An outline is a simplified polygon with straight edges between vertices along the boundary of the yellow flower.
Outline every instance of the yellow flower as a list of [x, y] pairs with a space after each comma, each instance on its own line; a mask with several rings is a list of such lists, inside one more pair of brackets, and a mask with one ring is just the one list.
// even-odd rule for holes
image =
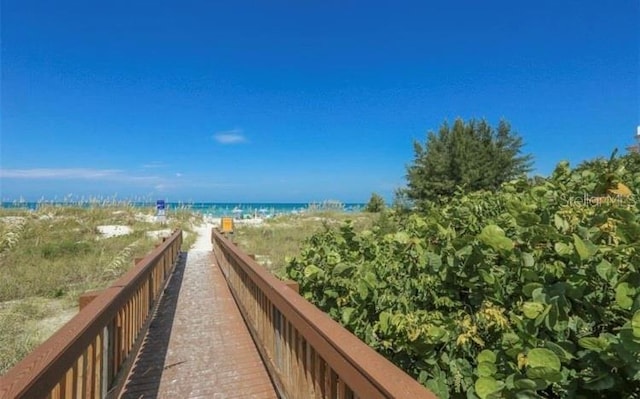
[[527, 357], [523, 353], [519, 353], [517, 356], [517, 365], [519, 369], [523, 369], [527, 364]]
[[467, 343], [469, 339], [468, 334], [464, 333], [465, 334], [461, 334], [457, 337], [456, 344], [458, 346], [462, 346]]
[[504, 314], [504, 309], [503, 309], [488, 302], [484, 302], [482, 307], [479, 312], [478, 316], [482, 321], [486, 323], [488, 327], [497, 326], [500, 330], [507, 328], [509, 324], [508, 320]]

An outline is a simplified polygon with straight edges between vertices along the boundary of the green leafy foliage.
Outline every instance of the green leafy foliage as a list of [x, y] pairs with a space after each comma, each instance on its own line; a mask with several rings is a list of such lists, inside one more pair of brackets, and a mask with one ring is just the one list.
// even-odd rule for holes
[[[457, 193], [445, 204], [428, 206], [420, 213], [394, 218], [395, 230], [375, 228], [357, 234], [348, 222], [337, 229], [328, 228], [312, 236], [286, 268], [288, 276], [300, 283], [300, 293], [442, 398], [640, 398], [640, 206], [633, 200], [640, 195], [640, 168], [625, 167], [637, 161], [630, 156], [571, 170], [566, 162], [559, 164], [551, 178], [541, 181], [517, 180], [504, 184], [498, 192]], [[603, 180], [611, 187], [622, 181], [633, 195], [592, 202], [590, 198], [601, 193]]]

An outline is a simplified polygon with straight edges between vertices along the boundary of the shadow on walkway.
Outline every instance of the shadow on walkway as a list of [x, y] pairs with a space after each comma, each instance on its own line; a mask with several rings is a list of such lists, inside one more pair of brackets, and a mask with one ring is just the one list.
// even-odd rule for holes
[[129, 375], [129, 380], [122, 391], [120, 398], [132, 399], [149, 398], [158, 398], [160, 384], [163, 371], [178, 364], [165, 364], [166, 355], [168, 350], [173, 323], [188, 256], [188, 252], [182, 252], [173, 273], [157, 308], [143, 342], [139, 351], [138, 357]]

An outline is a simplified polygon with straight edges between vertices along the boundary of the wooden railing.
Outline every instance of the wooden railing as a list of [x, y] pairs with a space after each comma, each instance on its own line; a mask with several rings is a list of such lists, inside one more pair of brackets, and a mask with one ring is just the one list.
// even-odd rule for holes
[[249, 256], [240, 250], [220, 232], [214, 229], [212, 233], [213, 250], [218, 264], [222, 270], [277, 389], [282, 397], [291, 399], [306, 398], [349, 399], [402, 398], [413, 398], [435, 399], [435, 395], [364, 343], [259, 265]]
[[116, 380], [131, 362], [130, 354], [134, 349], [150, 313], [163, 291], [166, 282], [179, 258], [182, 241], [182, 231], [178, 230], [160, 244], [110, 287], [102, 291], [73, 318], [51, 337], [0, 378], [0, 399], [17, 398], [105, 398]]

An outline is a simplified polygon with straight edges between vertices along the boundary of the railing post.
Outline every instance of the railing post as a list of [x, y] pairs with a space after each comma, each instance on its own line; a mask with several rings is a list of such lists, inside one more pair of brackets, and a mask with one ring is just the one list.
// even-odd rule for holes
[[81, 294], [79, 298], [79, 309], [80, 311], [86, 307], [92, 301], [104, 291], [102, 290], [95, 290], [91, 291], [88, 291]]
[[285, 280], [283, 281], [286, 286], [294, 291], [299, 294], [299, 283], [295, 281], [291, 280]]
[[110, 350], [109, 352], [110, 340], [110, 335], [109, 330], [107, 326], [105, 326], [102, 333], [102, 359], [101, 388], [101, 398], [105, 398], [107, 394], [108, 390], [109, 380], [109, 358]]

